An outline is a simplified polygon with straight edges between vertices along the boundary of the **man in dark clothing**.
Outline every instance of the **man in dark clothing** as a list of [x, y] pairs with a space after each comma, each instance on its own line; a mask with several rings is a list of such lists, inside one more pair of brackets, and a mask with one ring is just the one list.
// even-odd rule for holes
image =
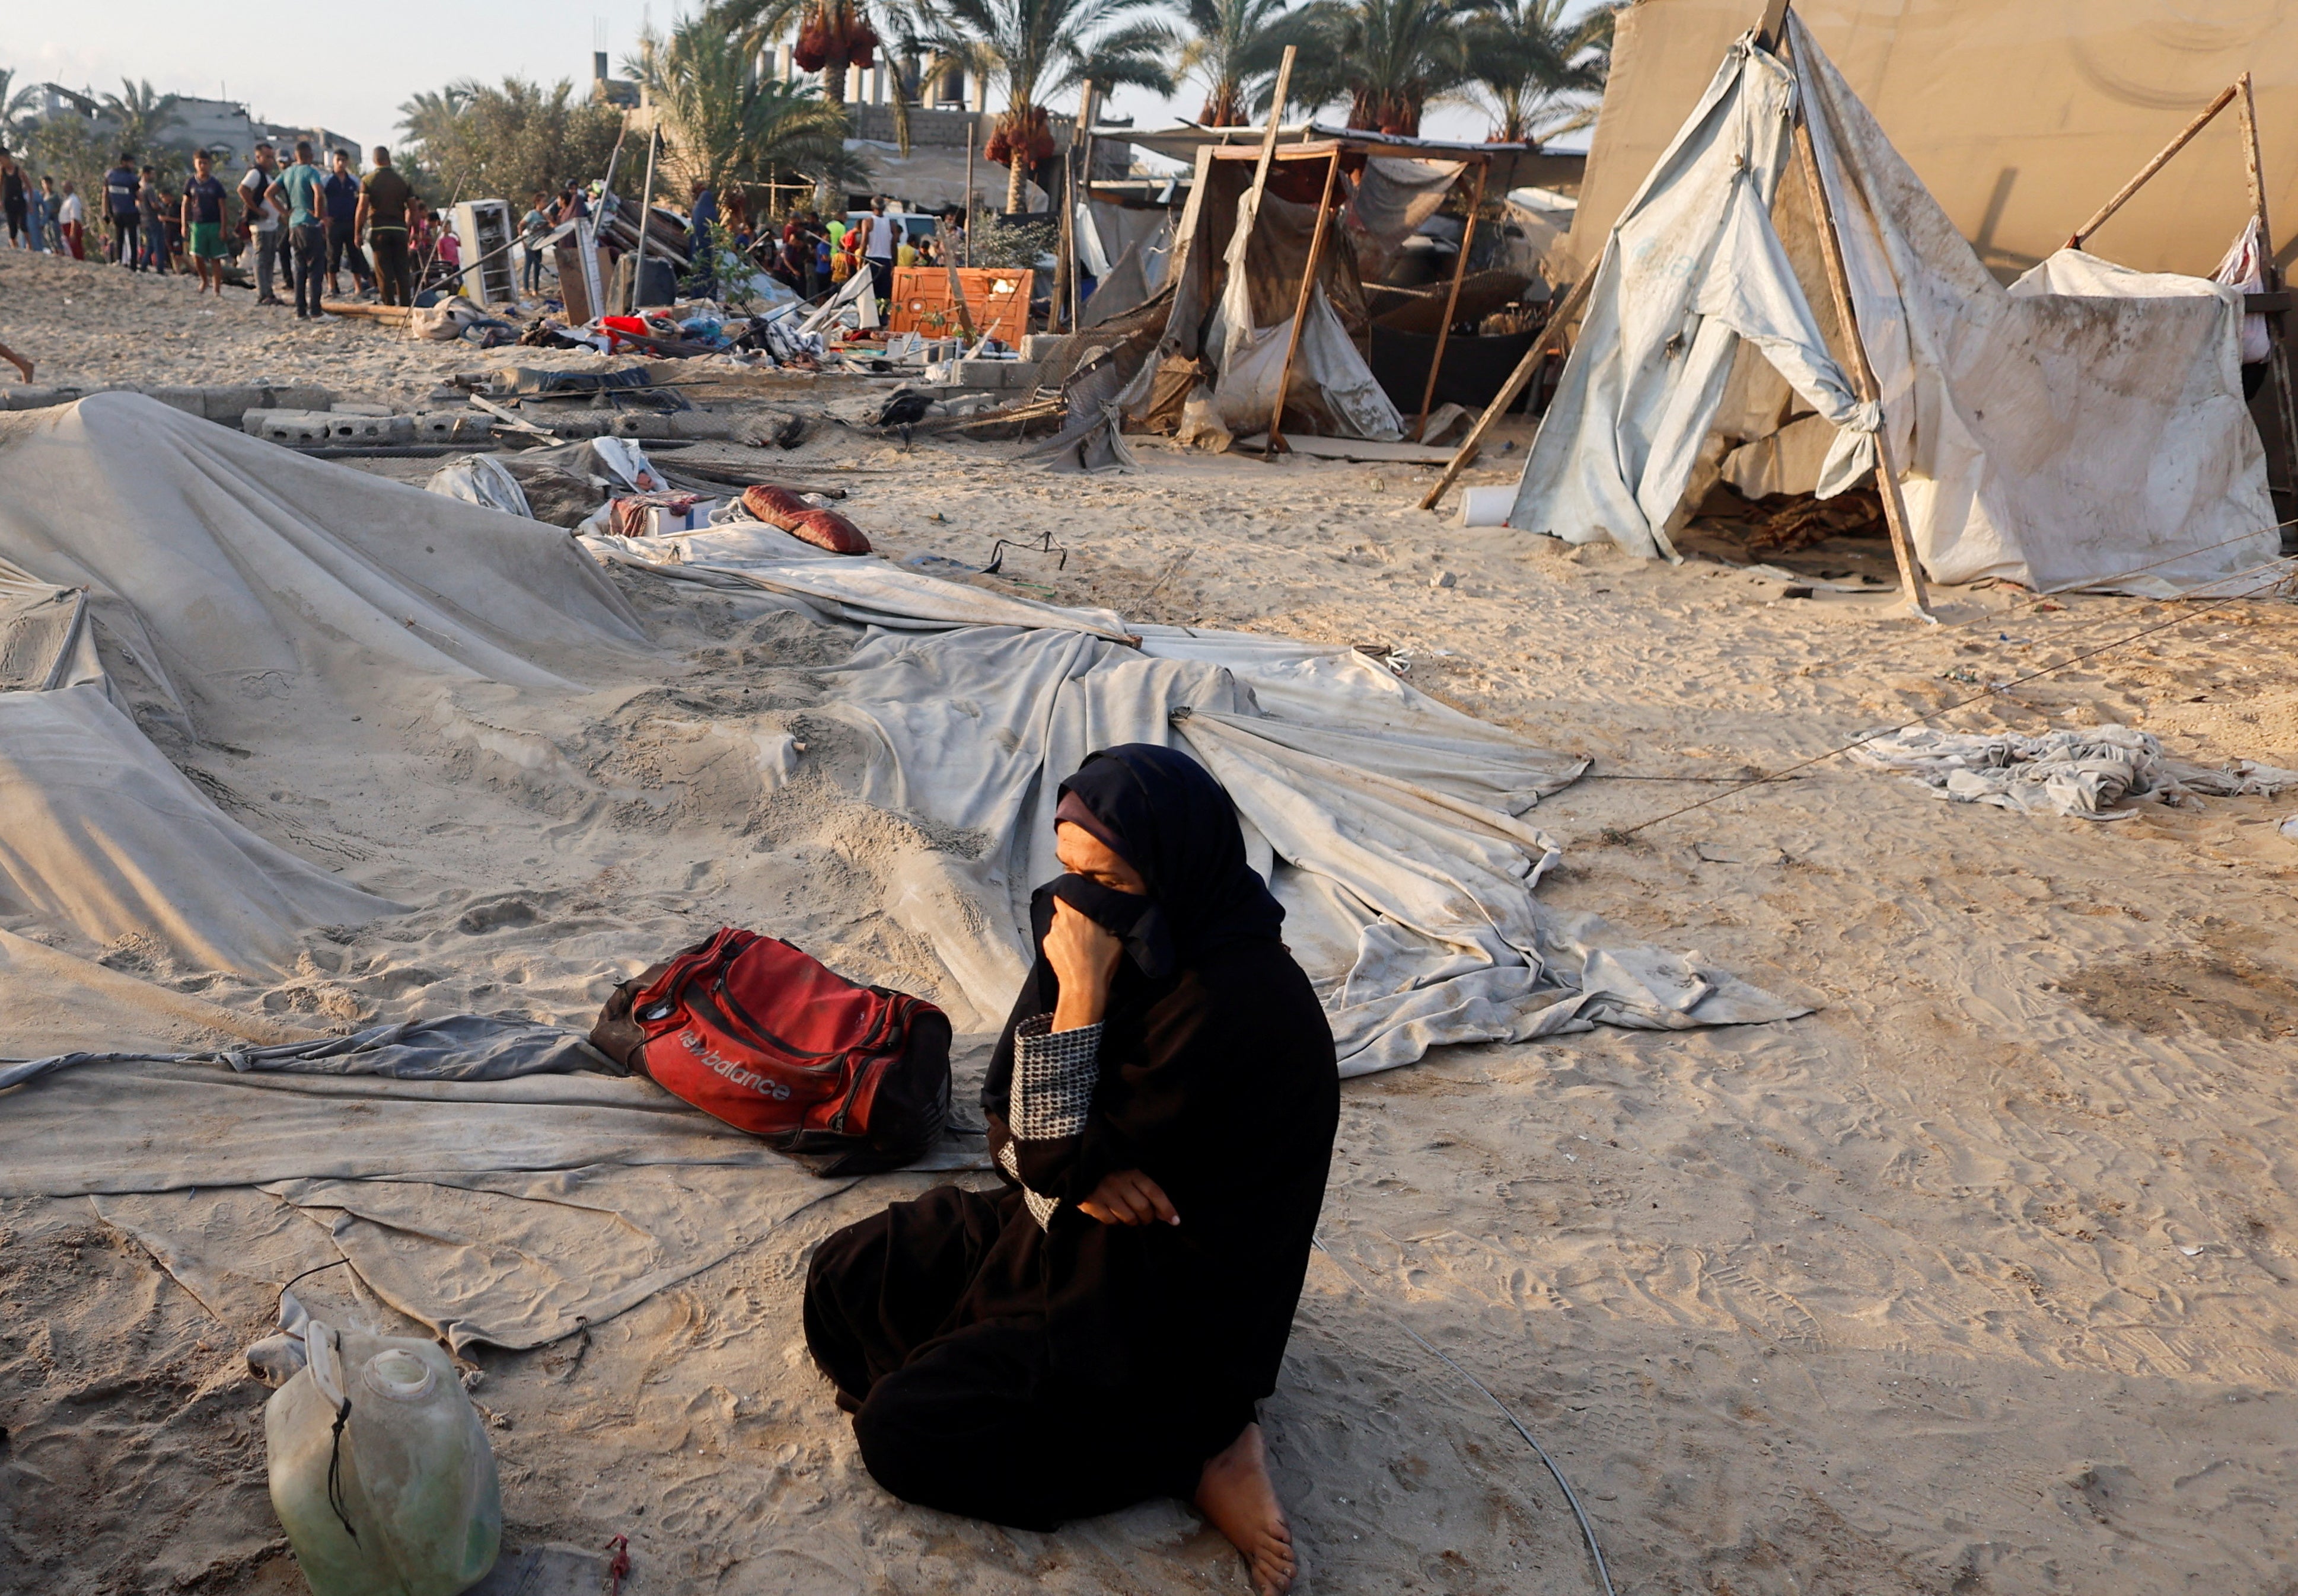
[[372, 277], [358, 241], [356, 224], [361, 188], [359, 178], [351, 171], [349, 151], [339, 149], [333, 153], [333, 170], [324, 182], [327, 247], [327, 272], [329, 293], [340, 294], [340, 272], [347, 260], [359, 290], [371, 292]]
[[122, 152], [114, 167], [104, 174], [103, 190], [106, 215], [112, 228], [108, 260], [137, 270], [138, 193], [141, 181], [131, 153]]
[[323, 221], [325, 211], [324, 179], [309, 141], [298, 141], [294, 148], [295, 162], [283, 173], [277, 184], [289, 209], [287, 226], [293, 251], [295, 309], [299, 320], [321, 316], [319, 280], [325, 256]]
[[354, 232], [363, 230], [372, 251], [381, 300], [384, 305], [410, 306], [413, 299], [409, 247], [413, 218], [418, 207], [413, 186], [392, 165], [388, 148], [378, 146], [373, 152], [374, 168], [362, 181]]

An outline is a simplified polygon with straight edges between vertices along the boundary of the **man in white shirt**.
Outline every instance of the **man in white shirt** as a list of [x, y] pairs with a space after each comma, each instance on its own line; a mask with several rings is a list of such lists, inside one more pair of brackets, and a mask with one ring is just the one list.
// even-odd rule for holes
[[284, 212], [271, 192], [279, 173], [275, 148], [269, 142], [259, 142], [254, 148], [253, 162], [240, 180], [238, 190], [244, 210], [243, 228], [255, 249], [258, 305], [282, 306], [285, 303], [274, 292], [275, 269], [282, 253]]
[[897, 245], [905, 231], [904, 223], [886, 214], [887, 201], [883, 195], [872, 198], [871, 213], [859, 223], [865, 230], [862, 253], [873, 279], [873, 292], [881, 300], [890, 300], [893, 291], [893, 275]]

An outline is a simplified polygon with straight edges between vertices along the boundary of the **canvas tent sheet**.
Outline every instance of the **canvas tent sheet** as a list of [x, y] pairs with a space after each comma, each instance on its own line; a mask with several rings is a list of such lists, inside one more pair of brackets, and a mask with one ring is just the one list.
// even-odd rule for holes
[[[1318, 212], [1316, 199], [1296, 202], [1265, 190], [1256, 199], [1251, 189], [1252, 162], [1205, 161], [1184, 215], [1175, 296], [1160, 355], [1165, 359], [1200, 360], [1208, 371], [1211, 407], [1227, 431], [1240, 435], [1266, 430], [1273, 412]], [[1358, 342], [1368, 323], [1354, 251], [1328, 244], [1322, 258], [1285, 394], [1287, 424], [1310, 433], [1392, 441], [1402, 437], [1403, 421], [1374, 377]], [[1138, 415], [1150, 386], [1144, 381], [1128, 408]], [[1321, 187], [1323, 162], [1294, 164], [1310, 169]]]
[[[1657, 1028], [1768, 1020], [1802, 1011], [1678, 951], [1546, 910], [1533, 891], [1556, 851], [1524, 814], [1582, 768], [1433, 702], [1354, 651], [1264, 638], [1140, 626], [820, 552], [763, 527], [597, 547], [556, 529], [299, 457], [132, 396], [102, 396], [64, 412], [0, 421], [0, 474], [47, 486], [32, 508], [0, 501], [0, 554], [34, 611], [88, 583], [99, 679], [0, 694], [12, 804], [45, 816], [32, 848], [11, 833], [0, 976], [1, 1053], [196, 1052], [226, 1040], [291, 1043], [345, 1015], [329, 977], [359, 982], [384, 1020], [432, 1018], [459, 961], [501, 973], [486, 1001], [583, 1024], [611, 983], [726, 917], [806, 915], [808, 896], [864, 932], [846, 963], [860, 977], [892, 942], [922, 950], [908, 978], [977, 1037], [1001, 1021], [1021, 974], [1029, 888], [1050, 875], [1054, 789], [1093, 746], [1138, 739], [1188, 749], [1228, 786], [1333, 1020], [1351, 1074], [1405, 1065], [1432, 1046], [1616, 1024]], [[193, 1281], [227, 1275], [236, 1224], [347, 1255], [371, 1289], [455, 1338], [533, 1345], [757, 1238], [823, 1188], [643, 1082], [581, 1072], [478, 1082], [248, 1074], [218, 1065], [123, 1061], [65, 1067], [0, 1091], [0, 1191], [93, 1194]], [[801, 777], [789, 710], [754, 699], [755, 670], [719, 638], [785, 637], [785, 621], [811, 638], [805, 713], [833, 762]], [[764, 853], [760, 826], [829, 814], [836, 849]], [[136, 856], [153, 860], [136, 898], [73, 893]], [[626, 594], [675, 617], [690, 654], [652, 642]], [[724, 1201], [728, 1169], [755, 1184], [754, 1210]], [[130, 775], [93, 793], [90, 761]]]
[[[2199, 9], [2170, 0], [1797, 0], [1796, 13], [1984, 263], [2007, 277], [2040, 263], [2223, 87], [2245, 70], [2254, 73], [2270, 216], [2298, 217], [2298, 79], [2286, 69], [2298, 56], [2298, 4], [2286, 0]], [[1574, 276], [1599, 259], [1610, 229], [1701, 95], [1731, 41], [1758, 24], [1764, 0], [1641, 0], [1619, 17], [1612, 66], [1569, 246]], [[2099, 234], [2095, 248], [2139, 270], [2207, 276], [2250, 210], [2236, 118], [2225, 113]], [[2284, 225], [2279, 256], [2286, 267], [2298, 250], [2298, 235]]]
[[[1953, 584], [1992, 576], [2038, 587], [2112, 580], [2145, 567], [2133, 586], [2171, 592], [2257, 568], [2277, 553], [2261, 445], [2243, 399], [2239, 369], [2240, 296], [2206, 282], [2132, 274], [2086, 257], [2065, 258], [2010, 291], [1996, 284], [1798, 23], [1790, 20], [1796, 70], [1744, 37], [1729, 48], [1707, 93], [1626, 210], [1598, 268], [1581, 334], [1524, 472], [1509, 524], [1583, 542], [1606, 538], [1643, 555], [1671, 555], [1670, 532], [1719, 471], [1724, 449], [1779, 431], [1796, 407], [1833, 430], [1812, 483], [1823, 497], [1850, 485], [1872, 465], [1878, 426], [1888, 425], [1918, 555], [1933, 579]], [[1799, 98], [1842, 243], [1855, 316], [1883, 395], [1881, 415], [1851, 391], [1802, 182], [1790, 170], [1789, 120]]]

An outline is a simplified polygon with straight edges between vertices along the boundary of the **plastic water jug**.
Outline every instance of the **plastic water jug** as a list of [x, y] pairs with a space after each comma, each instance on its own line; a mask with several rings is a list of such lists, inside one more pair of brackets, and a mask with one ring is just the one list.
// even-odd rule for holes
[[501, 1520], [498, 1477], [484, 1431], [446, 1353], [425, 1341], [343, 1333], [309, 1319], [302, 1326], [307, 1365], [270, 1396], [264, 1413], [272, 1501], [314, 1596], [456, 1596], [488, 1574], [499, 1552]]

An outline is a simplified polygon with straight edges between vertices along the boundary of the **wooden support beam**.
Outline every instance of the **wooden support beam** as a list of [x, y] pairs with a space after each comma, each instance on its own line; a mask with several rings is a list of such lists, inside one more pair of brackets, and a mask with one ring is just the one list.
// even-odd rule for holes
[[2070, 237], [2064, 248], [2081, 249], [2087, 239], [2109, 219], [2244, 89], [2247, 75], [2223, 91], [2135, 176]]
[[1594, 267], [1585, 271], [1561, 305], [1552, 312], [1538, 340], [1526, 352], [1455, 453], [1442, 475], [1419, 504], [1423, 510], [1433, 510], [1474, 457], [1485, 435], [1542, 369], [1550, 355], [1559, 347], [1566, 326], [1579, 314], [1588, 297], [1597, 275]]
[[2269, 295], [2279, 294], [2286, 308], [2263, 312], [2269, 336], [2268, 380], [2273, 390], [2287, 490], [2298, 493], [2298, 404], [2294, 404], [2294, 386], [2288, 345], [2287, 298], [2282, 276], [2276, 264], [2251, 74], [2245, 71], [2236, 82], [2247, 177], [2265, 288]]
[[1337, 148], [1331, 154], [1304, 268], [1271, 414], [1263, 458], [1272, 458], [1282, 443], [1281, 421], [1289, 386], [1289, 374], [1301, 342], [1328, 231], [1332, 202], [1340, 167], [1341, 152]]
[[1765, 10], [1757, 29], [1757, 42], [1767, 50], [1776, 53], [1781, 45], [1786, 15], [1791, 0], [1767, 0]]
[[1412, 435], [1412, 441], [1423, 442], [1426, 425], [1446, 349], [1449, 335], [1476, 227], [1478, 210], [1484, 194], [1490, 163], [1488, 157], [1477, 163], [1473, 192], [1446, 303]]
[[1257, 210], [1259, 196], [1265, 185], [1269, 168], [1277, 149], [1282, 108], [1289, 93], [1290, 81], [1297, 54], [1297, 46], [1287, 45], [1284, 49], [1272, 94], [1271, 106], [1265, 128], [1252, 185], [1253, 209]]
[[[1793, 118], [1797, 162], [1803, 174], [1814, 216], [1831, 292], [1856, 391], [1863, 401], [1880, 401], [1880, 389], [1858, 326], [1835, 214], [1822, 178], [1807, 124], [1799, 103]], [[1875, 479], [1907, 604], [1917, 617], [1930, 622], [1928, 596], [1909, 526], [1886, 416], [1874, 436], [1876, 455]]]

